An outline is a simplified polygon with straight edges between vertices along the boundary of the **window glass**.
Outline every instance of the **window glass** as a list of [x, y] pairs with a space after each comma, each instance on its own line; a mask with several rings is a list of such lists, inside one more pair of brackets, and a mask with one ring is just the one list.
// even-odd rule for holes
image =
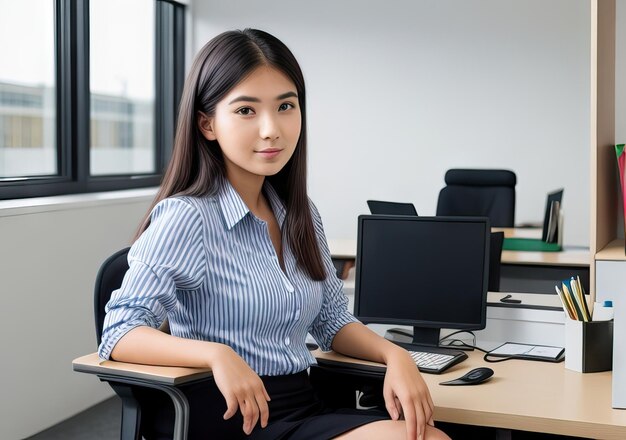
[[58, 173], [56, 133], [55, 47], [54, 4], [53, 0], [0, 0], [0, 179], [31, 176], [54, 175]]
[[154, 105], [155, 99], [155, 0], [90, 0], [90, 110], [91, 114], [90, 129], [90, 175], [155, 173]]

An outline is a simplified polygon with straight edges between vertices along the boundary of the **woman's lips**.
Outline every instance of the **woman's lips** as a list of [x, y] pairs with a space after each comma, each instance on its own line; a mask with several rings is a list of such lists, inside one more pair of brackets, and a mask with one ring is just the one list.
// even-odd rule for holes
[[269, 148], [271, 149], [266, 149], [258, 151], [255, 152], [260, 155], [264, 158], [266, 159], [270, 159], [274, 158], [279, 155], [282, 150], [281, 149]]

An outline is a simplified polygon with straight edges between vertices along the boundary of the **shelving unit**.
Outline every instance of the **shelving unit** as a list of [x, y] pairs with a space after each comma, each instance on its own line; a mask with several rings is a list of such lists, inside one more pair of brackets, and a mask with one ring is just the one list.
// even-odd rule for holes
[[626, 284], [623, 279], [626, 274], [626, 257], [623, 239], [618, 238], [618, 176], [614, 146], [615, 142], [615, 76], [616, 0], [591, 0], [591, 173], [591, 220], [590, 247], [593, 260], [590, 269], [591, 301], [613, 300], [614, 309], [613, 340], [612, 408], [626, 408]]
[[596, 298], [596, 285], [597, 261], [610, 260], [626, 260], [623, 250], [625, 245], [621, 239], [621, 255], [618, 250], [620, 243], [617, 239], [617, 170], [614, 150], [615, 140], [615, 56], [616, 0], [591, 0], [591, 100], [590, 123], [591, 143], [590, 162], [591, 166], [590, 175], [591, 212], [590, 219], [590, 249], [593, 260], [590, 269], [591, 301]]

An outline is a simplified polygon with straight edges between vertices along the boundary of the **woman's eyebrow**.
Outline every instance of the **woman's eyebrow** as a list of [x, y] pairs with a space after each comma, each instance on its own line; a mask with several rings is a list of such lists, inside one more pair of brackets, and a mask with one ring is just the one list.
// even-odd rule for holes
[[229, 105], [238, 102], [260, 102], [262, 101], [258, 98], [243, 95], [236, 98], [229, 102]]
[[297, 94], [295, 92], [291, 91], [289, 92], [287, 92], [278, 96], [277, 96], [276, 100], [280, 100], [285, 99], [290, 97], [294, 97], [297, 98]]
[[[262, 101], [258, 98], [244, 95], [237, 97], [232, 100], [228, 103], [230, 105], [237, 102], [253, 102], [258, 103]], [[276, 100], [280, 100], [285, 99], [290, 97], [294, 97], [297, 98], [297, 94], [293, 91], [289, 91], [289, 92], [284, 93], [276, 97]]]

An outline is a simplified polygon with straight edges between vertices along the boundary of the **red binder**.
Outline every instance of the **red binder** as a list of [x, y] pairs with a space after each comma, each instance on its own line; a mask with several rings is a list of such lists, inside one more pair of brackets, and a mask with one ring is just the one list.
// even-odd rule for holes
[[[622, 194], [622, 198], [624, 214], [624, 226], [625, 238], [626, 236], [626, 179], [625, 173], [626, 169], [626, 157], [625, 144], [620, 144], [615, 146], [615, 148], [619, 170], [619, 178], [620, 186]], [[626, 247], [625, 252], [626, 254]]]

